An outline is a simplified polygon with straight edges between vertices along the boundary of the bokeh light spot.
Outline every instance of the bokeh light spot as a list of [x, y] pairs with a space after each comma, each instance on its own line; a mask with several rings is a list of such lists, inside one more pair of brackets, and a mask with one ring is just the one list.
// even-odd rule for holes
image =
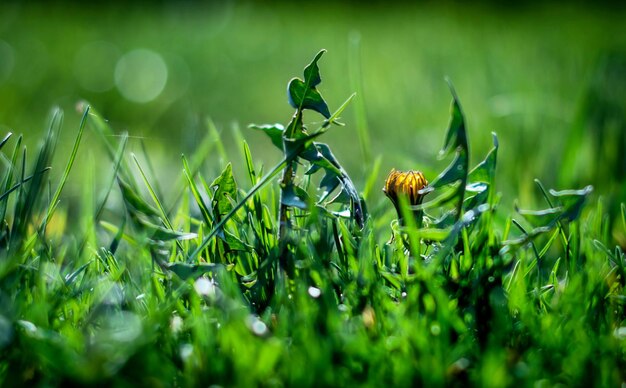
[[131, 101], [139, 103], [146, 103], [152, 101], [160, 95], [166, 85], [168, 74], [168, 69], [161, 55], [153, 51], [145, 49], [136, 49], [125, 54], [117, 63], [115, 70], [115, 84], [123, 97]]

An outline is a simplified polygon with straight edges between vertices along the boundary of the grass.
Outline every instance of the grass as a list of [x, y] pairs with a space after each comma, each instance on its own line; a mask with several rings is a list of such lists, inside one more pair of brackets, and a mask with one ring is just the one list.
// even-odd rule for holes
[[[566, 385], [615, 386], [626, 382], [626, 257], [613, 236], [614, 230], [626, 231], [626, 209], [622, 203], [620, 213], [607, 212], [605, 203], [588, 187], [562, 191], [547, 190], [539, 181], [533, 182], [544, 203], [532, 210], [507, 208], [496, 184], [502, 151], [496, 134], [487, 153], [470, 156], [470, 140], [460, 99], [452, 87], [450, 118], [441, 153], [448, 165], [432, 176], [417, 205], [398, 187], [397, 220], [389, 224], [394, 208], [389, 202], [373, 201], [366, 196], [378, 183], [356, 186], [341, 165], [342, 156], [320, 140], [338, 129], [339, 117], [351, 99], [333, 111], [319, 92], [319, 53], [305, 70], [302, 78], [289, 81], [291, 120], [287, 125], [257, 125], [282, 160], [270, 169], [257, 165], [243, 134], [238, 144], [241, 154], [230, 156], [214, 134], [199, 142], [195, 153], [181, 157], [179, 178], [162, 181], [148, 149], [134, 155], [127, 150], [128, 135], [117, 136], [94, 107], [81, 106], [82, 116], [73, 152], [61, 154], [66, 160], [60, 180], [51, 181], [50, 172], [63, 114], [55, 110], [38, 152], [31, 156], [20, 137], [7, 135], [1, 149], [3, 156], [0, 243], [0, 381], [5, 385], [60, 385], [173, 386], [217, 385], [230, 386], [473, 385], [477, 386]], [[78, 176], [72, 173], [84, 131], [97, 135], [104, 157], [82, 167]], [[230, 161], [218, 175], [205, 177], [203, 162], [217, 152]], [[60, 195], [68, 180], [78, 180], [83, 191], [71, 206]], [[246, 168], [242, 177], [233, 173], [235, 163]], [[376, 183], [376, 167], [364, 181]], [[164, 186], [174, 199], [166, 199]]]
[[[79, 6], [62, 4], [2, 2], [0, 13], [0, 46], [14, 59], [11, 73], [0, 63], [0, 123], [4, 131], [29, 134], [23, 139], [33, 148], [47, 110], [55, 105], [70, 113], [79, 99], [94, 103], [116, 132], [129, 131], [129, 149], [141, 154], [141, 140], [150, 148], [156, 170], [174, 180], [179, 171], [177, 157], [164, 143], [190, 154], [209, 129], [204, 116], [211, 116], [229, 155], [238, 155], [241, 149], [231, 123], [273, 123], [290, 114], [285, 98], [284, 75], [297, 73], [313, 52], [325, 47], [335, 59], [324, 62], [326, 82], [320, 86], [332, 106], [339, 106], [345, 97], [356, 91], [358, 96], [345, 115], [350, 130], [329, 132], [326, 138], [355, 182], [363, 187], [375, 158], [381, 154], [381, 175], [392, 168], [419, 168], [435, 176], [441, 167], [432, 156], [440, 144], [439, 131], [446, 125], [449, 94], [442, 79], [449, 75], [464, 101], [476, 161], [491, 148], [490, 132], [494, 130], [508, 149], [500, 155], [499, 189], [510, 206], [516, 197], [528, 204], [535, 200], [533, 178], [540, 177], [548, 186], [562, 188], [606, 184], [607, 178], [598, 176], [592, 152], [577, 153], [580, 143], [590, 144], [601, 137], [587, 131], [585, 103], [598, 90], [601, 99], [611, 85], [624, 85], [620, 70], [613, 80], [602, 80], [610, 54], [626, 51], [626, 40], [621, 28], [625, 10], [565, 4], [537, 4], [507, 8], [472, 4], [406, 4], [394, 7], [334, 2], [330, 4], [268, 4], [260, 2], [221, 2], [222, 6], [201, 7], [164, 2], [153, 6]], [[114, 84], [115, 65], [123, 55], [137, 48], [147, 48], [161, 55], [168, 66], [168, 81], [162, 94], [149, 103], [141, 104], [126, 100]], [[268, 166], [278, 161], [277, 154], [264, 144], [261, 133], [245, 134], [255, 158]], [[370, 134], [373, 158], [365, 159], [363, 152], [352, 147], [353, 128], [367, 128]], [[572, 154], [580, 162], [574, 169], [561, 162], [564, 153]], [[216, 175], [229, 160], [216, 157], [210, 167]], [[81, 115], [66, 114], [68, 128], [77, 128]], [[101, 51], [84, 54], [93, 42], [105, 44]], [[81, 186], [69, 181], [67, 194], [78, 195]], [[61, 145], [72, 143], [72, 131], [63, 131]], [[578, 133], [570, 151], [562, 139]], [[88, 132], [84, 143], [99, 149]], [[232, 163], [237, 174], [246, 174], [237, 163]], [[90, 163], [79, 155], [78, 167]], [[382, 196], [377, 189], [371, 193], [375, 200]], [[526, 160], [526, 155], [538, 153], [542, 156]], [[616, 152], [610, 141], [604, 147]]]

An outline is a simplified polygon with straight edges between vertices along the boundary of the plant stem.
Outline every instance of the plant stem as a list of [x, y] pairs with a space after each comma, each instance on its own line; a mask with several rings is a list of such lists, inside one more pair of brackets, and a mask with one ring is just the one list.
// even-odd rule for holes
[[[279, 246], [281, 246], [281, 258], [283, 255], [283, 249], [289, 225], [288, 206], [283, 203], [285, 189], [293, 183], [295, 160], [288, 163], [283, 171], [283, 174], [280, 183], [280, 198], [278, 218], [279, 229], [278, 232], [278, 238]], [[292, 139], [296, 136], [297, 130], [302, 128], [302, 110], [298, 109], [295, 113], [290, 123], [285, 131], [283, 139], [283, 151], [286, 158], [288, 154], [288, 148], [285, 139]]]

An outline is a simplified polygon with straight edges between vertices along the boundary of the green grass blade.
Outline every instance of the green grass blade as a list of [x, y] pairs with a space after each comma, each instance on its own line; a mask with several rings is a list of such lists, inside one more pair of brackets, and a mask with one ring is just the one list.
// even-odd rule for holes
[[184, 155], [182, 155], [183, 167], [184, 176], [186, 177], [193, 196], [200, 210], [204, 220], [207, 226], [211, 227], [213, 220], [209, 209], [202, 198], [197, 186], [192, 176], [194, 176]]
[[[17, 159], [19, 156], [22, 140], [22, 136], [19, 136], [14, 148], [14, 150], [10, 162], [8, 170], [5, 175], [4, 182], [2, 188], [2, 192], [5, 193], [9, 191], [13, 183], [14, 177], [16, 171], [16, 167]], [[8, 200], [0, 200], [0, 221], [5, 220], [7, 207], [8, 207]]]
[[[56, 139], [56, 135], [60, 129], [63, 119], [63, 114], [61, 110], [55, 109], [52, 113], [46, 136], [38, 154], [31, 180], [25, 190], [25, 185], [21, 185], [16, 206], [15, 219], [12, 230], [11, 239], [11, 247], [18, 243], [25, 235], [32, 216], [37, 208], [40, 197], [43, 192], [45, 184], [44, 179], [44, 172], [48, 170], [54, 150]], [[24, 179], [25, 168], [26, 162], [26, 149], [24, 153], [22, 175], [22, 182]]]
[[54, 213], [57, 206], [57, 202], [68, 178], [74, 163], [82, 137], [90, 108], [91, 107], [87, 106], [84, 111], [80, 122], [79, 129], [78, 133], [73, 146], [70, 156], [63, 173], [62, 177], [56, 190], [54, 194], [51, 199], [47, 214], [42, 223], [42, 225], [47, 223]]
[[5, 145], [13, 134], [10, 132], [8, 132], [6, 136], [0, 141], [0, 150]]
[[173, 230], [173, 228], [168, 216], [164, 208], [153, 187], [147, 177], [143, 169], [139, 163], [135, 155], [131, 154], [132, 159], [134, 160], [135, 164], [138, 169], [143, 180], [153, 201], [156, 205], [161, 214], [162, 219], [166, 227]]
[[[354, 116], [360, 148], [363, 159], [363, 166], [370, 166], [372, 161], [372, 155], [371, 142], [364, 98], [360, 51], [361, 47], [361, 38], [359, 32], [354, 32], [350, 34], [349, 43], [348, 69], [351, 90], [355, 91], [355, 95], [360, 97], [355, 102], [355, 112]], [[364, 167], [365, 173], [370, 169]]]

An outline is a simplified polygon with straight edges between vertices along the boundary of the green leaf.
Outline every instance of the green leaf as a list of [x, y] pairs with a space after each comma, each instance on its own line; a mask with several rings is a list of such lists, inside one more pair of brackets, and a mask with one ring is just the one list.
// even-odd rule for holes
[[589, 185], [582, 189], [578, 190], [566, 190], [560, 191], [550, 190], [549, 193], [563, 206], [564, 210], [562, 217], [562, 219], [566, 219], [571, 222], [579, 217], [586, 199], [589, 194], [593, 191], [593, 187]]
[[458, 152], [454, 159], [450, 164], [440, 175], [436, 177], [430, 185], [433, 188], [437, 188], [453, 183], [460, 181], [464, 181], [466, 178], [468, 161], [467, 158], [467, 154], [464, 152]]
[[306, 83], [296, 77], [290, 81], [288, 85], [289, 102], [295, 109], [308, 109], [316, 111], [321, 114], [326, 118], [330, 118], [330, 111], [325, 101], [319, 92], [314, 88], [307, 87]]
[[136, 215], [139, 213], [145, 215], [158, 217], [160, 213], [155, 208], [150, 205], [145, 201], [123, 180], [118, 176], [117, 180], [125, 203], [129, 209], [130, 213]]
[[252, 185], [256, 184], [257, 180], [257, 178], [251, 153], [250, 149], [247, 142], [244, 139], [242, 142], [243, 146], [243, 150], [246, 163], [247, 170], [250, 181]]
[[181, 279], [186, 280], [193, 277], [193, 278], [198, 277], [206, 273], [217, 271], [215, 270], [222, 265], [218, 264], [207, 263], [195, 264], [190, 264], [177, 262], [175, 263], [169, 263], [165, 264], [165, 268], [171, 271], [180, 277]]
[[198, 235], [194, 233], [189, 233], [181, 232], [158, 225], [142, 220], [141, 222], [150, 239], [154, 241], [166, 241], [177, 240], [177, 241], [194, 239]]
[[305, 67], [304, 72], [304, 78], [306, 83], [311, 87], [315, 87], [321, 83], [321, 78], [319, 72], [319, 68], [317, 64], [318, 60], [322, 57], [321, 56], [327, 51], [323, 49], [318, 52], [313, 60], [310, 64]]
[[550, 190], [549, 192], [553, 199], [552, 203], [556, 206], [541, 210], [525, 210], [519, 209], [516, 205], [516, 210], [535, 228], [547, 229], [548, 230], [554, 227], [559, 221], [564, 220], [570, 222], [575, 220], [579, 217], [587, 197], [593, 190], [592, 186], [588, 186], [580, 190], [568, 190], [560, 191]]
[[515, 207], [516, 211], [526, 219], [534, 228], [541, 227], [550, 226], [556, 223], [560, 218], [562, 214], [564, 209], [561, 207], [550, 208], [541, 210], [529, 210], [519, 209], [516, 205]]
[[288, 99], [291, 106], [299, 110], [308, 109], [316, 111], [321, 114], [327, 119], [331, 117], [329, 109], [321, 94], [317, 91], [316, 86], [321, 83], [321, 79], [317, 62], [326, 51], [322, 49], [316, 56], [310, 64], [304, 69], [304, 81], [298, 78], [293, 78], [288, 85]]
[[216, 188], [212, 202], [213, 206], [213, 212], [216, 218], [219, 219], [233, 209], [233, 205], [231, 200], [236, 200], [237, 188], [232, 172], [232, 166], [229, 162], [222, 173], [210, 185], [211, 188]]
[[261, 131], [265, 133], [270, 139], [273, 145], [275, 145], [278, 149], [283, 150], [283, 141], [282, 139], [285, 129], [283, 125], [277, 123], [275, 124], [270, 124], [260, 125], [250, 124], [249, 128]]
[[451, 106], [451, 116], [446, 135], [444, 145], [440, 153], [442, 155], [446, 155], [460, 148], [467, 152], [468, 152], [468, 145], [465, 120], [456, 92], [450, 80], [447, 80], [453, 99]]
[[340, 176], [342, 173], [339, 167], [339, 164], [327, 145], [323, 143], [319, 143], [315, 142], [298, 155], [312, 164], [311, 168], [306, 173], [308, 176], [322, 168], [328, 171], [332, 171], [335, 175]]
[[[441, 249], [436, 254], [437, 260], [443, 260], [449, 252], [453, 250], [460, 235], [462, 231], [473, 223], [479, 218], [481, 214], [491, 209], [488, 204], [482, 204], [477, 207], [467, 211], [455, 222], [450, 231], [450, 232], [443, 242]], [[436, 268], [436, 266], [432, 266], [431, 268]]]
[[232, 210], [214, 225], [212, 231], [209, 233], [189, 256], [189, 260], [193, 260], [206, 248], [213, 237], [215, 237], [227, 221], [232, 217], [234, 217], [236, 212], [258, 191], [266, 185], [281, 171], [290, 163], [295, 160], [303, 149], [313, 142], [314, 139], [321, 135], [324, 131], [320, 131], [299, 139], [284, 139], [291, 142], [285, 144], [289, 147], [283, 160], [277, 164], [244, 196], [244, 198], [235, 205]]
[[471, 192], [476, 193], [472, 196], [468, 196], [464, 199], [463, 208], [465, 210], [475, 208], [480, 205], [487, 203], [488, 199], [488, 185], [481, 183], [477, 184], [466, 185], [466, 192]]
[[216, 235], [225, 242], [228, 246], [228, 251], [243, 251], [248, 252], [252, 250], [250, 246], [246, 244], [239, 238], [227, 230], [221, 229]]
[[331, 193], [339, 186], [341, 182], [338, 175], [331, 171], [326, 171], [325, 175], [320, 182], [319, 186], [323, 191], [320, 197], [319, 202], [323, 202], [327, 197]]
[[327, 144], [321, 143], [314, 143], [315, 149], [317, 149], [316, 157], [307, 159], [312, 163], [324, 169], [326, 174], [320, 183], [320, 187], [324, 192], [320, 201], [323, 201], [337, 186], [337, 181], [341, 184], [342, 188], [341, 192], [330, 201], [330, 203], [336, 202], [341, 203], [350, 203], [352, 208], [351, 213], [361, 227], [363, 225], [364, 219], [363, 207], [361, 205], [361, 200], [357, 190], [347, 173], [345, 172]]
[[497, 161], [497, 153], [499, 145], [496, 133], [492, 133], [494, 146], [489, 152], [483, 161], [471, 170], [468, 176], [468, 182], [482, 182], [486, 183], [491, 184], [495, 176], [495, 172]]
[[309, 200], [308, 194], [301, 188], [295, 185], [291, 184], [283, 189], [281, 200], [284, 205], [298, 208], [303, 209], [307, 209]]

